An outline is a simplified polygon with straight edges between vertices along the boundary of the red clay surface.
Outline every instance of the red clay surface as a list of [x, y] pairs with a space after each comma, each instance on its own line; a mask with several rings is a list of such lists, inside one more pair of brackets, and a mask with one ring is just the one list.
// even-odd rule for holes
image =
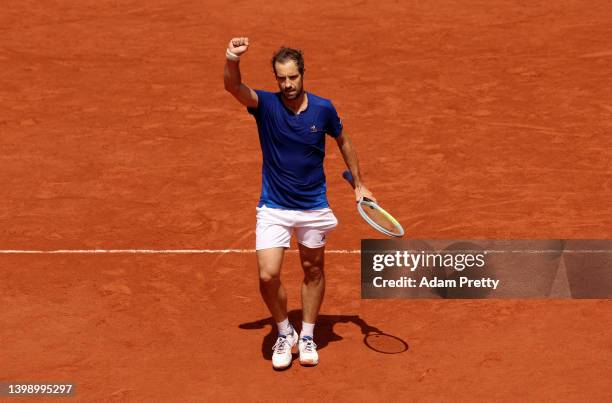
[[[222, 89], [224, 49], [231, 36], [248, 35], [253, 45], [242, 61], [243, 79], [253, 87], [275, 90], [268, 62], [272, 51], [282, 43], [303, 48], [306, 56], [306, 89], [333, 100], [357, 148], [368, 187], [402, 220], [411, 238], [610, 238], [612, 186], [612, 70], [612, 5], [606, 1], [528, 2], [501, 1], [461, 2], [439, 1], [424, 2], [373, 1], [294, 4], [279, 2], [206, 2], [24, 1], [3, 5], [0, 16], [0, 249], [187, 249], [252, 248], [261, 159], [253, 118]], [[608, 371], [612, 364], [612, 304], [608, 301], [360, 301], [358, 255], [327, 256], [328, 289], [319, 326], [321, 365], [306, 369], [296, 365], [282, 373], [273, 372], [267, 355], [273, 327], [258, 294], [254, 255], [4, 255], [0, 256], [0, 380], [70, 380], [77, 384], [78, 395], [70, 401], [312, 400], [509, 401], [606, 401], [612, 394]], [[350, 190], [340, 177], [343, 161], [333, 142], [329, 142], [327, 164], [329, 200], [341, 224], [328, 243], [330, 249], [357, 249], [361, 238], [378, 236], [359, 222]], [[365, 347], [356, 318], [407, 341], [411, 349], [398, 355], [379, 354]], [[298, 286], [300, 279], [297, 256], [289, 253], [284, 270], [293, 318], [299, 319]]]

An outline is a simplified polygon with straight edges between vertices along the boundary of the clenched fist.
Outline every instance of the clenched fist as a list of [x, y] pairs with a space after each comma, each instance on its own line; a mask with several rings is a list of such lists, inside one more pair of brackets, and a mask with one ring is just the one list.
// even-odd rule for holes
[[237, 37], [231, 39], [228, 46], [228, 50], [232, 53], [237, 56], [239, 56], [246, 52], [248, 48], [249, 44], [249, 39], [246, 37]]

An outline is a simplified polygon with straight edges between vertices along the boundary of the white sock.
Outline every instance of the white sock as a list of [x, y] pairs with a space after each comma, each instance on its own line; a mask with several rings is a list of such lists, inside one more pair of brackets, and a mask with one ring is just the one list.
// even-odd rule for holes
[[300, 338], [303, 338], [304, 336], [308, 336], [311, 338], [313, 338], [314, 329], [315, 325], [314, 323], [310, 323], [302, 322], [302, 328], [300, 334]]
[[286, 318], [281, 322], [277, 322], [278, 332], [281, 335], [291, 335], [293, 331], [293, 329], [287, 318]]

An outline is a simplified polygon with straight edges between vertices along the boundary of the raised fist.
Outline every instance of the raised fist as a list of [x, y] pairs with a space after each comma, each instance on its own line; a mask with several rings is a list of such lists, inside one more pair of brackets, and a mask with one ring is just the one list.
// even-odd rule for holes
[[247, 51], [249, 44], [249, 39], [246, 37], [237, 37], [231, 39], [228, 46], [228, 50], [235, 55], [239, 56]]

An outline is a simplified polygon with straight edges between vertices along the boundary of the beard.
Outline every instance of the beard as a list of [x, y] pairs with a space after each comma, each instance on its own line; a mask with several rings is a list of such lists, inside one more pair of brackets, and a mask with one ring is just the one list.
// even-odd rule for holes
[[281, 92], [284, 98], [288, 100], [294, 100], [300, 97], [303, 93], [303, 88], [300, 88], [299, 91], [297, 89], [292, 92], [283, 91]]

